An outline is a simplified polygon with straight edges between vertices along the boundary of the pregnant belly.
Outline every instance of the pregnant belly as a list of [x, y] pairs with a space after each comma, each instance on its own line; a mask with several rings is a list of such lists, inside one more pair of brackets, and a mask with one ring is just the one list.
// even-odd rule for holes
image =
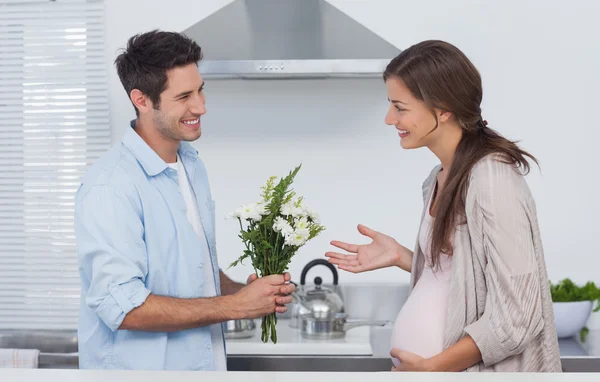
[[[396, 348], [416, 354], [425, 358], [434, 356], [442, 352], [446, 322], [447, 303], [449, 286], [447, 282], [436, 277], [433, 273], [429, 274], [425, 271], [396, 318], [391, 339], [391, 348]], [[391, 358], [395, 365], [399, 366], [399, 360]]]

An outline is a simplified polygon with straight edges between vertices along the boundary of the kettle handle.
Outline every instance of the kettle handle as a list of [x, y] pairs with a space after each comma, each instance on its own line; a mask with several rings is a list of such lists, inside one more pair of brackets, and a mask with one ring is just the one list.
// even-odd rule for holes
[[317, 265], [324, 265], [328, 267], [331, 271], [333, 275], [333, 285], [338, 285], [338, 273], [335, 267], [325, 259], [316, 259], [311, 261], [306, 265], [302, 271], [301, 276], [300, 284], [305, 285], [306, 280], [306, 276], [309, 270], [313, 267]]

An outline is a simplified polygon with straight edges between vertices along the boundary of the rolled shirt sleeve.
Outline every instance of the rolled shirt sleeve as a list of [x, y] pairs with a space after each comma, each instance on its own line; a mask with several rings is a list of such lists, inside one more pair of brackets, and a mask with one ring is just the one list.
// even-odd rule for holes
[[92, 187], [82, 194], [77, 195], [75, 207], [75, 227], [80, 273], [90, 286], [84, 291], [86, 305], [95, 312], [113, 332], [119, 328], [127, 313], [144, 302], [151, 292], [145, 287], [145, 281], [148, 271], [146, 246], [144, 240], [144, 228], [141, 218], [141, 207], [112, 185], [102, 185]]

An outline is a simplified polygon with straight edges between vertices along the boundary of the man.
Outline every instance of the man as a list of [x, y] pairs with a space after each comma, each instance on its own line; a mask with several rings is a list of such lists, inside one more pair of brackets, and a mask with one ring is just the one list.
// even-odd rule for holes
[[87, 172], [77, 193], [75, 204], [75, 225], [82, 290], [78, 336], [80, 368], [198, 370], [226, 370], [226, 355], [221, 323], [228, 320], [261, 317], [274, 312], [284, 312], [295, 288], [288, 273], [260, 278], [251, 274], [246, 285], [233, 282], [219, 269], [216, 256], [214, 202], [211, 196], [206, 170], [196, 151], [189, 143], [201, 136], [200, 119], [206, 113], [202, 79], [197, 64], [202, 57], [200, 46], [181, 34], [158, 31], [133, 36], [115, 62], [120, 79], [138, 115], [125, 134], [122, 142], [103, 155]]

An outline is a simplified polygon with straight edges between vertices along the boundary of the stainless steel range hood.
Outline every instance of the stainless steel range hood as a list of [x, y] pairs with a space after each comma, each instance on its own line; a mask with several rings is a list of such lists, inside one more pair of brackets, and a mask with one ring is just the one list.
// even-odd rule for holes
[[299, 78], [356, 77], [380, 77], [387, 64], [400, 50], [336, 8], [323, 0], [236, 0], [183, 31], [203, 48], [204, 58], [200, 63], [200, 72], [207, 78]]

